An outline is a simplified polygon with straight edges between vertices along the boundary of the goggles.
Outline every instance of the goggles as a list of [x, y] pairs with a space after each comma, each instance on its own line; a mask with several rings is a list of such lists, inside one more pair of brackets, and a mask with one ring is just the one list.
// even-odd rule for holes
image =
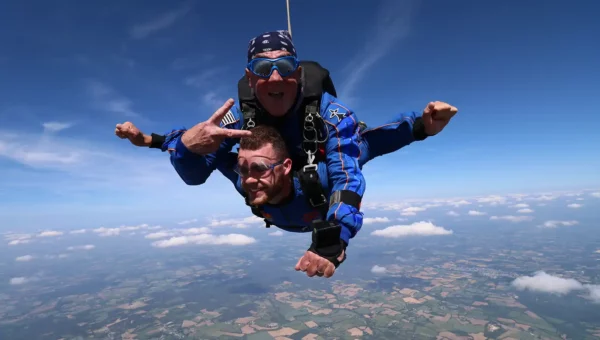
[[247, 64], [247, 68], [255, 75], [266, 79], [270, 78], [275, 68], [282, 77], [286, 77], [298, 69], [299, 63], [298, 59], [293, 56], [285, 56], [278, 58], [273, 59], [265, 58], [259, 58], [253, 59]]
[[283, 160], [269, 165], [262, 161], [257, 163], [251, 163], [249, 167], [244, 165], [236, 164], [234, 171], [240, 176], [245, 178], [249, 177], [258, 178], [263, 178], [269, 175], [270, 171], [274, 169], [277, 166], [283, 164]]

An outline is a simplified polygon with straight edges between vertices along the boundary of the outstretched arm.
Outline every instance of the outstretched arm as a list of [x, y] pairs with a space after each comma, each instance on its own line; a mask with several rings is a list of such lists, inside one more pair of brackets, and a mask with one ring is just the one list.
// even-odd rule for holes
[[360, 210], [360, 204], [366, 188], [366, 183], [358, 162], [359, 153], [358, 122], [354, 113], [342, 105], [334, 101], [327, 101], [321, 111], [327, 127], [329, 136], [326, 145], [326, 155], [327, 171], [331, 188], [330, 206], [327, 215], [328, 220], [337, 222], [342, 226], [341, 239], [348, 245], [349, 239], [354, 237], [362, 226], [363, 214]]
[[210, 175], [222, 162], [226, 162], [229, 153], [233, 146], [238, 143], [239, 138], [250, 135], [250, 131], [240, 130], [243, 124], [241, 112], [234, 105], [234, 99], [230, 99], [207, 120], [198, 124], [187, 130], [183, 129], [173, 130], [163, 138], [158, 135], [151, 135], [157, 140], [150, 139], [129, 122], [129, 126], [118, 125], [114, 133], [121, 138], [127, 138], [136, 146], [147, 146], [169, 151], [171, 163], [182, 180], [189, 185], [202, 185]]
[[219, 113], [219, 109], [208, 121], [201, 123], [171, 139], [167, 144], [170, 155], [171, 163], [183, 181], [189, 185], [198, 185], [203, 184], [214, 170], [228, 160], [230, 151], [239, 142], [239, 137], [251, 133], [247, 131], [241, 131], [243, 121], [241, 112], [235, 107], [231, 107], [226, 104], [220, 110], [227, 108], [225, 112]]

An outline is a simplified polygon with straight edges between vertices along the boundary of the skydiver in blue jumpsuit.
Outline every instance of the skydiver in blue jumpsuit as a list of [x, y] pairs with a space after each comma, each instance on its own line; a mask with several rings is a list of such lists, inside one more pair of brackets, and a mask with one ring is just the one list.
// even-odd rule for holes
[[[246, 73], [255, 101], [257, 111], [266, 112], [259, 124], [275, 126], [284, 137], [294, 164], [299, 165], [322, 162], [321, 170], [325, 167], [332, 194], [342, 192], [347, 195], [331, 195], [330, 206], [325, 220], [340, 223], [346, 219], [356, 221], [357, 225], [362, 225], [362, 214], [358, 208], [365, 188], [365, 181], [361, 171], [362, 165], [374, 158], [399, 149], [417, 140], [421, 140], [440, 132], [457, 110], [444, 102], [429, 103], [421, 116], [415, 112], [400, 114], [388, 123], [373, 129], [365, 129], [359, 122], [355, 114], [331, 94], [325, 91], [320, 93], [313, 117], [324, 125], [319, 130], [325, 132], [317, 138], [325, 141], [308, 156], [302, 149], [306, 132], [299, 125], [300, 114], [308, 112], [306, 99], [311, 97], [303, 75], [304, 68], [300, 67], [291, 39], [282, 31], [264, 33], [250, 41]], [[226, 171], [225, 164], [229, 162], [230, 151], [240, 138], [251, 134], [250, 123], [254, 123], [230, 99], [209, 119], [189, 129], [175, 129], [163, 136], [152, 134], [149, 146], [146, 137], [142, 137], [144, 141], [138, 144], [169, 151], [172, 165], [187, 185], [201, 185], [215, 169]], [[117, 125], [116, 133], [119, 137], [134, 140], [140, 137], [132, 137], [131, 124]], [[346, 197], [352, 198], [358, 196], [358, 204], [348, 204]]]

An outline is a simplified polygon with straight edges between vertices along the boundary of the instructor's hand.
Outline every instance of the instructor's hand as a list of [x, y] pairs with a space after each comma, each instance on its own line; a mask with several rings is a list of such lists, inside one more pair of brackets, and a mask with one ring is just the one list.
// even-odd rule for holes
[[[301, 271], [306, 272], [307, 276], [312, 277], [316, 275], [321, 277], [322, 276], [329, 278], [333, 275], [336, 269], [333, 263], [325, 258], [322, 257], [311, 251], [306, 251], [304, 255], [300, 258], [295, 267], [295, 271]], [[337, 259], [341, 261], [344, 257], [344, 252]]]
[[425, 131], [427, 135], [431, 136], [435, 135], [443, 130], [445, 126], [449, 123], [450, 119], [458, 112], [457, 108], [446, 103], [437, 101], [435, 102], [430, 102], [424, 110], [422, 115]]
[[192, 152], [201, 155], [209, 154], [218, 150], [220, 144], [227, 138], [239, 138], [251, 135], [251, 131], [221, 128], [220, 123], [223, 118], [234, 105], [234, 99], [229, 99], [206, 121], [198, 124], [186, 131], [181, 138], [182, 143]]
[[115, 130], [115, 135], [122, 139], [128, 139], [133, 145], [142, 147], [145, 146], [149, 146], [151, 143], [153, 137], [145, 135], [131, 122], [126, 122], [122, 124], [117, 124]]

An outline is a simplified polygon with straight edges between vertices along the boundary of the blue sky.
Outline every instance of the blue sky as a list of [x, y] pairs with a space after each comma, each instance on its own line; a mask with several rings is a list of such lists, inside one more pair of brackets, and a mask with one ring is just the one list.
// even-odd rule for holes
[[[135, 148], [113, 135], [114, 125], [131, 119], [145, 132], [162, 132], [176, 126], [190, 126], [207, 118], [225, 99], [236, 96], [236, 84], [243, 71], [248, 39], [263, 31], [286, 28], [285, 0], [253, 2], [147, 1], [141, 3], [113, 1], [10, 1], [0, 4], [0, 217], [0, 228], [34, 228], [93, 227], [125, 223], [158, 223], [213, 214], [244, 214], [246, 209], [231, 185], [217, 173], [202, 187], [186, 187], [170, 166], [167, 153]], [[420, 110], [431, 100], [447, 101], [458, 107], [460, 112], [442, 134], [370, 163], [365, 168], [368, 201], [384, 201], [414, 197], [447, 197], [600, 187], [600, 134], [594, 131], [600, 120], [594, 100], [600, 88], [597, 35], [600, 25], [594, 16], [600, 6], [593, 3], [543, 2], [415, 1], [324, 2], [291, 0], [293, 36], [301, 58], [316, 60], [331, 70], [340, 97], [369, 125], [383, 123], [397, 111]]]

